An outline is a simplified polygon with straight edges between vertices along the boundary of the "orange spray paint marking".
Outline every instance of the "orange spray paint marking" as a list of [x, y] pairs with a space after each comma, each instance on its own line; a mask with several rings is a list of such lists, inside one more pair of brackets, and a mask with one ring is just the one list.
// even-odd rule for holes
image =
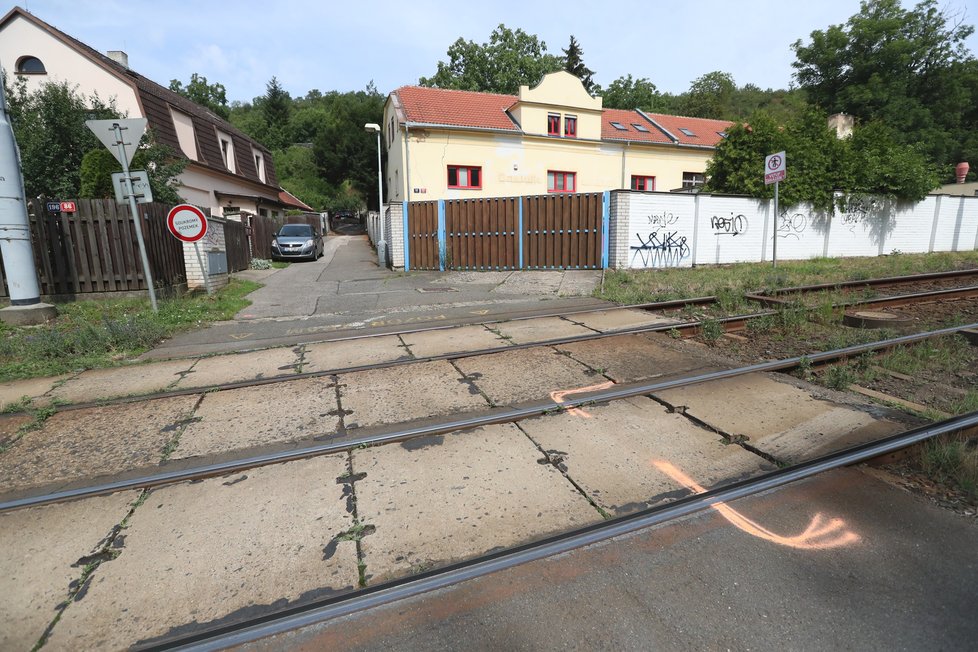
[[[744, 532], [780, 545], [806, 550], [819, 550], [839, 547], [860, 541], [861, 537], [855, 533], [845, 529], [845, 522], [837, 518], [827, 520], [820, 514], [816, 514], [809, 525], [801, 534], [790, 537], [781, 536], [766, 529], [744, 516], [724, 503], [718, 503], [711, 506], [733, 525]], [[660, 460], [653, 460], [653, 465], [678, 483], [696, 493], [705, 493], [705, 489], [669, 462]]]
[[[602, 390], [609, 388], [615, 384], [612, 380], [607, 382], [586, 387], [567, 390], [556, 390], [551, 392], [550, 396], [553, 401], [559, 405], [564, 405], [563, 398], [568, 395]], [[590, 413], [578, 408], [569, 408], [567, 412], [575, 416], [579, 416], [585, 418], [591, 418]]]

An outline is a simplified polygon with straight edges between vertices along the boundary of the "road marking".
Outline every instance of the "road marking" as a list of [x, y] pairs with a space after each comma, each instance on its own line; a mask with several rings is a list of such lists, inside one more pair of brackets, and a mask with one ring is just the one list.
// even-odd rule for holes
[[246, 339], [254, 335], [254, 333], [241, 333], [239, 334], [230, 334], [229, 336], [233, 339], [237, 340], [241, 340]]
[[[553, 401], [559, 405], [564, 405], [563, 400], [565, 396], [573, 394], [583, 393], [593, 391], [597, 391], [609, 388], [615, 384], [612, 380], [607, 382], [591, 386], [567, 390], [556, 390], [551, 392], [550, 396]], [[572, 415], [584, 418], [591, 418], [590, 414], [584, 410], [577, 408], [570, 408], [566, 411]]]
[[[799, 535], [787, 537], [773, 533], [721, 502], [711, 506], [716, 510], [734, 526], [751, 535], [788, 547], [806, 550], [818, 550], [834, 548], [859, 542], [862, 538], [857, 534], [846, 529], [845, 521], [835, 518], [827, 521], [819, 512], [813, 517], [808, 527]], [[662, 460], [653, 460], [652, 464], [666, 475], [695, 493], [703, 493], [707, 490], [669, 462]]]
[[480, 316], [488, 314], [490, 312], [487, 308], [483, 310], [479, 310], [471, 311], [470, 314], [476, 315], [480, 315]]

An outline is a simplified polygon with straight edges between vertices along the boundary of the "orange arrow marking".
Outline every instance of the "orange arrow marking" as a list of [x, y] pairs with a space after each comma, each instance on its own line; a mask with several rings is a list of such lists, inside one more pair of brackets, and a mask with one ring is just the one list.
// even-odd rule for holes
[[[550, 396], [553, 401], [559, 405], [564, 405], [564, 397], [569, 395], [601, 390], [609, 388], [615, 384], [611, 380], [607, 382], [591, 386], [581, 388], [566, 390], [556, 390], [551, 392]], [[591, 418], [590, 413], [578, 408], [571, 408], [567, 410], [567, 413], [585, 418]]]

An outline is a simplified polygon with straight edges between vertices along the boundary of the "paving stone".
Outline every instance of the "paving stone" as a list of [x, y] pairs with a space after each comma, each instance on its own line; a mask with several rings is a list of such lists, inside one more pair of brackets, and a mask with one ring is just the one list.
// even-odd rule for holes
[[401, 337], [410, 348], [411, 352], [415, 357], [420, 358], [451, 353], [484, 349], [503, 348], [510, 346], [508, 341], [500, 337], [481, 325], [475, 325], [432, 331], [427, 331], [405, 334]]
[[336, 479], [347, 472], [346, 456], [326, 456], [251, 470], [241, 474], [158, 489], [135, 511], [123, 536], [118, 557], [101, 565], [93, 575], [85, 597], [70, 606], [54, 630], [48, 645], [54, 650], [123, 649], [197, 623], [230, 622], [299, 601], [319, 598], [356, 587], [359, 578], [355, 542], [334, 540], [353, 525], [347, 510], [343, 487]]
[[336, 432], [339, 424], [335, 387], [332, 378], [309, 378], [253, 387], [221, 391], [207, 394], [194, 414], [194, 422], [188, 425], [171, 457], [176, 459], [249, 448], [282, 442], [299, 440]]
[[26, 397], [34, 399], [41, 396], [52, 389], [59, 382], [71, 376], [65, 375], [60, 376], [11, 381], [0, 385], [0, 411], [11, 404], [19, 402], [22, 398]]
[[563, 276], [560, 271], [524, 271], [517, 274], [512, 274], [491, 291], [495, 294], [515, 294], [522, 295], [555, 294], [560, 287]]
[[79, 403], [123, 396], [148, 394], [165, 389], [179, 380], [181, 373], [189, 370], [196, 361], [192, 360], [178, 360], [106, 369], [88, 370], [69, 380], [49, 393], [50, 397], [70, 403]]
[[738, 446], [726, 444], [721, 436], [699, 427], [678, 413], [669, 413], [665, 407], [646, 397], [636, 397], [607, 404], [522, 421], [521, 425], [530, 437], [554, 458], [559, 457], [571, 478], [589, 494], [602, 508], [615, 515], [621, 515], [675, 499], [691, 493], [654, 466], [653, 461], [665, 461], [675, 466], [702, 486], [711, 488], [775, 469], [772, 464]]
[[51, 483], [92, 478], [155, 465], [160, 461], [165, 446], [175, 435], [180, 423], [189, 418], [197, 401], [198, 396], [183, 396], [128, 404], [64, 411], [51, 416], [40, 429], [27, 433], [0, 456], [0, 491], [9, 491]]
[[651, 333], [642, 333], [557, 345], [558, 350], [569, 352], [572, 357], [595, 369], [602, 369], [604, 374], [612, 378], [618, 383], [634, 382], [661, 376], [706, 369], [716, 369], [715, 364], [695, 357], [688, 352], [676, 351], [662, 342], [664, 335]]
[[369, 584], [478, 555], [499, 547], [507, 547], [601, 520], [599, 513], [550, 464], [539, 465], [540, 452], [513, 424], [501, 424], [460, 433], [353, 451], [353, 471], [367, 475], [356, 483], [357, 505], [360, 520], [377, 528], [362, 540]]
[[632, 309], [614, 309], [606, 311], [601, 311], [566, 315], [567, 319], [580, 323], [590, 328], [603, 332], [625, 329], [649, 325], [679, 323], [676, 319], [668, 318], [645, 311]]
[[593, 334], [595, 331], [558, 317], [544, 317], [532, 319], [504, 322], [490, 326], [505, 336], [511, 337], [514, 343], [520, 344]]
[[176, 388], [202, 387], [292, 374], [296, 372], [299, 356], [297, 348], [277, 348], [238, 354], [221, 355], [200, 359], [183, 379], [177, 384]]
[[903, 425], [874, 416], [868, 412], [814, 398], [811, 392], [763, 374], [751, 374], [724, 380], [666, 391], [657, 395], [671, 404], [686, 406], [689, 414], [731, 435], [748, 437], [750, 445], [784, 462], [796, 463], [836, 450], [873, 440], [905, 429]]
[[304, 357], [303, 372], [332, 370], [364, 365], [384, 363], [408, 357], [407, 353], [397, 336], [385, 336], [306, 345]]
[[462, 379], [456, 369], [448, 361], [434, 361], [383, 369], [341, 374], [341, 405], [344, 410], [353, 411], [344, 417], [347, 428], [399, 423], [441, 415], [451, 415], [458, 412], [485, 409], [489, 406], [480, 394]]
[[563, 277], [558, 292], [558, 296], [590, 296], [598, 286], [601, 280], [601, 272], [592, 270], [564, 270]]
[[557, 353], [549, 347], [538, 349], [511, 351], [456, 360], [456, 365], [497, 405], [503, 405], [548, 399], [551, 392], [586, 387], [608, 381], [601, 376], [588, 372], [587, 368], [565, 355]]
[[31, 650], [57, 614], [58, 608], [68, 596], [70, 584], [82, 576], [84, 564], [79, 561], [99, 551], [114, 527], [124, 519], [140, 492], [125, 492], [108, 496], [14, 511], [0, 515], [0, 591], [0, 613], [4, 613], [0, 636], [0, 650]]

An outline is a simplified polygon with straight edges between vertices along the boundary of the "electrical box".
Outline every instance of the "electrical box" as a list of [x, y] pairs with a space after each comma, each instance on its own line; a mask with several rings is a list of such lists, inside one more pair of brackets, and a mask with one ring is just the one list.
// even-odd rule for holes
[[226, 251], [207, 252], [208, 262], [208, 274], [211, 276], [219, 274], [226, 274], [228, 270]]

